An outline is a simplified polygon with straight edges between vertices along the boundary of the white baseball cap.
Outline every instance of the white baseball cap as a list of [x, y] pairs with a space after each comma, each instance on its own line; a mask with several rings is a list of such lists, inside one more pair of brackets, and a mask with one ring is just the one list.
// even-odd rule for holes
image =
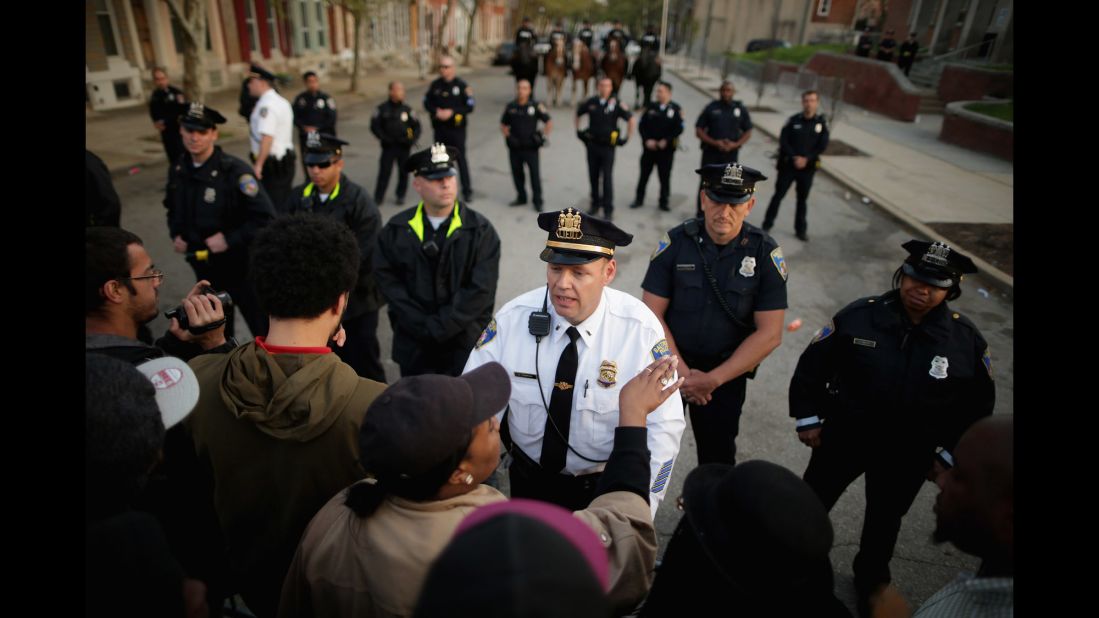
[[155, 398], [166, 430], [184, 419], [195, 408], [199, 395], [199, 385], [192, 369], [181, 359], [171, 356], [154, 359], [136, 366], [150, 380], [155, 388]]

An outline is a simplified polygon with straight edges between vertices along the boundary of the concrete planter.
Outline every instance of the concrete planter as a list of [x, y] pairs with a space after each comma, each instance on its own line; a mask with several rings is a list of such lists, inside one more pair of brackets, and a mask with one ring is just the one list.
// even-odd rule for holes
[[943, 71], [938, 87], [938, 94], [940, 99], [945, 105], [957, 101], [969, 101], [980, 100], [988, 96], [999, 98], [1009, 98], [1013, 96], [1013, 72], [995, 71], [959, 64], [948, 64], [943, 67]]
[[861, 57], [830, 52], [818, 52], [811, 57], [804, 68], [823, 76], [842, 78], [846, 82], [844, 101], [898, 120], [913, 122], [919, 112], [922, 97], [935, 95], [932, 91], [916, 87], [895, 64]]
[[999, 157], [1013, 162], [1013, 123], [994, 118], [965, 109], [966, 104], [984, 101], [956, 101], [947, 105], [939, 140]]

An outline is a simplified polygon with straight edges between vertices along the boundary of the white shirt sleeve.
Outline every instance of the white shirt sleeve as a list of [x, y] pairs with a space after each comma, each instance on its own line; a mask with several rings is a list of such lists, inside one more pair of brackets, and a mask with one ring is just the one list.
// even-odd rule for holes
[[[686, 424], [682, 399], [678, 391], [671, 396], [647, 417], [648, 443], [651, 455], [650, 466], [650, 507], [654, 519], [660, 504], [666, 495]], [[651, 350], [664, 340], [664, 334], [658, 327], [652, 330], [650, 350], [645, 360], [647, 366], [653, 359]]]

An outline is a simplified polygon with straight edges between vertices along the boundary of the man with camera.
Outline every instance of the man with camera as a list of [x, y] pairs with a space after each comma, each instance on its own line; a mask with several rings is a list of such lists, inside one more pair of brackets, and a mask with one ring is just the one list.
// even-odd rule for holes
[[[527, 203], [523, 165], [529, 169], [533, 194], [533, 204], [535, 211], [541, 212], [543, 203], [539, 166], [539, 151], [552, 129], [552, 122], [544, 104], [531, 100], [531, 82], [523, 79], [518, 81], [516, 86], [517, 98], [507, 105], [501, 118], [501, 130], [504, 136], [509, 153], [509, 159], [513, 180], [517, 190], [517, 198], [508, 206], [521, 206]], [[537, 131], [538, 121], [544, 122], [545, 132]]]
[[501, 241], [488, 219], [457, 200], [456, 166], [459, 152], [456, 148], [438, 143], [411, 156], [405, 170], [414, 173], [413, 186], [422, 199], [419, 204], [392, 217], [383, 228], [378, 240], [375, 275], [378, 285], [388, 302], [390, 320], [394, 330], [392, 358], [400, 367], [402, 377], [433, 372], [458, 377], [481, 331], [491, 319], [497, 283]]

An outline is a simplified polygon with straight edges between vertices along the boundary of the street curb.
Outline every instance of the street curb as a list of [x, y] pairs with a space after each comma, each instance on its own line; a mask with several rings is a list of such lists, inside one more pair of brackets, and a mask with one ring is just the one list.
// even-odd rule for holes
[[[978, 268], [981, 274], [987, 275], [997, 282], [1007, 287], [1013, 292], [1013, 276], [1007, 274], [980, 258], [972, 252], [950, 240], [924, 223], [916, 219], [904, 210], [884, 199], [844, 174], [830, 169], [822, 162], [821, 171], [848, 189], [871, 199], [873, 205], [878, 206], [883, 210], [928, 239], [945, 243], [969, 256]], [[711, 98], [713, 93], [695, 84], [693, 80], [680, 74], [678, 69], [667, 68], [668, 71], [697, 91]], [[757, 129], [775, 139], [779, 139], [779, 135], [773, 133], [756, 124]]]

